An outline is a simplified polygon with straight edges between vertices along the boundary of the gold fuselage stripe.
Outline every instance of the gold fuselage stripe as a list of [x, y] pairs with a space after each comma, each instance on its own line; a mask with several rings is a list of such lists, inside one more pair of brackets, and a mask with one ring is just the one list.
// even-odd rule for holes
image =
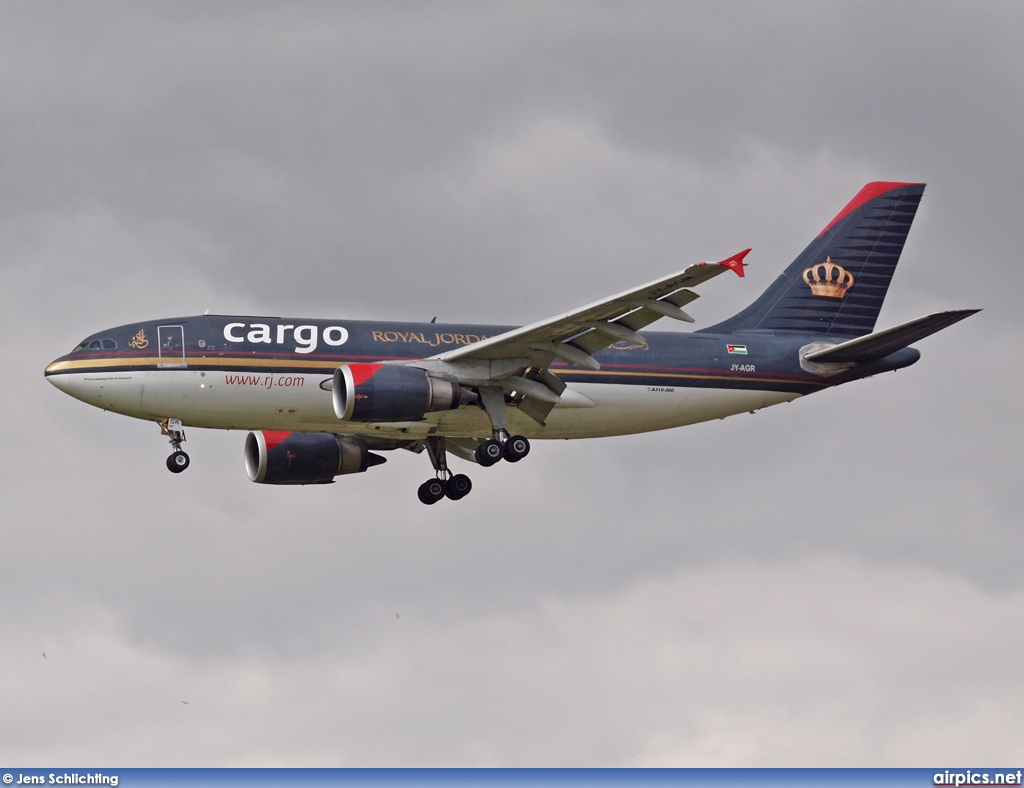
[[121, 368], [125, 370], [137, 370], [141, 367], [154, 370], [161, 369], [184, 369], [188, 368], [205, 369], [227, 367], [264, 367], [306, 369], [312, 368], [333, 370], [341, 364], [352, 362], [344, 359], [319, 361], [315, 360], [290, 360], [273, 358], [187, 357], [185, 361], [173, 360], [162, 361], [156, 357], [136, 357], [131, 359], [119, 358], [63, 360], [55, 361], [46, 367], [45, 373], [70, 372], [85, 369], [108, 369]]
[[[62, 360], [51, 363], [44, 373], [71, 372], [87, 369], [106, 369], [112, 371], [119, 367], [125, 371], [192, 370], [216, 369], [224, 367], [240, 369], [270, 368], [310, 373], [311, 369], [331, 372], [341, 364], [354, 362], [344, 359], [324, 360], [302, 359], [214, 357], [199, 356], [186, 359], [186, 364], [170, 362], [160, 364], [158, 357], [139, 357], [128, 360], [120, 358]], [[742, 381], [771, 384], [806, 384], [812, 382], [789, 376], [758, 376], [745, 373], [732, 373], [656, 372], [638, 368], [627, 370], [595, 370], [556, 368], [555, 372], [566, 377], [611, 377], [703, 380]]]

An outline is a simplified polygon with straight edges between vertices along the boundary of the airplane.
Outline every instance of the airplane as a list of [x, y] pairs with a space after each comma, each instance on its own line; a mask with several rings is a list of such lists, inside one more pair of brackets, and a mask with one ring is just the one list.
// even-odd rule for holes
[[689, 332], [640, 332], [661, 317], [694, 323], [684, 308], [699, 295], [692, 289], [729, 270], [742, 277], [749, 248], [716, 263], [703, 263], [565, 313], [521, 327], [206, 315], [137, 322], [93, 334], [45, 368], [45, 378], [60, 390], [95, 407], [158, 423], [174, 449], [165, 464], [176, 474], [191, 464], [183, 448], [186, 427], [245, 430], [244, 461], [249, 479], [260, 484], [323, 484], [386, 462], [379, 452], [403, 449], [427, 454], [435, 472], [416, 492], [424, 504], [461, 499], [473, 489], [469, 476], [448, 469], [449, 454], [485, 467], [526, 458], [533, 440], [592, 438], [667, 429], [753, 411], [917, 362], [921, 355], [912, 344], [979, 311], [966, 309], [938, 312], [877, 332], [874, 326], [924, 190], [923, 183], [875, 182], [866, 185], [751, 305], [721, 323]]

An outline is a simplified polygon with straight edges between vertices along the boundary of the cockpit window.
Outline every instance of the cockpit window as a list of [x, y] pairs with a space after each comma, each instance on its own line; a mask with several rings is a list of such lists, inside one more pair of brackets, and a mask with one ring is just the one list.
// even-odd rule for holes
[[88, 339], [84, 340], [75, 347], [72, 353], [81, 352], [87, 350], [113, 350], [117, 348], [117, 344], [115, 340], [111, 338], [105, 338], [101, 339]]

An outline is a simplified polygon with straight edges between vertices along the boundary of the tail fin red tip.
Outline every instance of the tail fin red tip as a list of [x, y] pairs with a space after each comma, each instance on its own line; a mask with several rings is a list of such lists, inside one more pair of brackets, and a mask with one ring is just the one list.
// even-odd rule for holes
[[913, 185], [925, 186], [923, 183], [877, 181], [866, 184], [861, 190], [832, 220], [818, 235], [819, 238], [827, 232], [849, 214], [871, 200], [892, 190]]

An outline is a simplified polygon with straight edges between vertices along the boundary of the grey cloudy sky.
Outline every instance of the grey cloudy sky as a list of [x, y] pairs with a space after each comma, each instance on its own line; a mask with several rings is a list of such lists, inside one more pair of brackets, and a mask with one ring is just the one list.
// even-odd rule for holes
[[[561, 3], [482, 4], [6, 3], [0, 9], [0, 326], [4, 338], [0, 467], [0, 762], [29, 764], [702, 766], [1011, 764], [1024, 759], [1024, 580], [1021, 323], [1024, 180], [1024, 8], [1018, 3]], [[757, 413], [675, 431], [590, 442], [536, 443], [528, 462], [472, 471], [475, 492], [459, 504], [420, 505], [414, 487], [430, 474], [427, 460], [399, 451], [386, 466], [324, 488], [263, 488], [245, 477], [241, 433], [189, 431], [190, 471], [171, 476], [156, 426], [91, 409], [45, 384], [41, 369], [91, 332], [130, 321], [204, 312], [527, 323], [684, 267], [753, 246], [747, 279], [716, 278], [689, 311], [706, 326], [748, 304], [868, 180], [927, 180], [924, 200], [880, 320], [883, 327], [943, 308], [984, 307], [983, 313], [922, 343], [919, 365]]]

